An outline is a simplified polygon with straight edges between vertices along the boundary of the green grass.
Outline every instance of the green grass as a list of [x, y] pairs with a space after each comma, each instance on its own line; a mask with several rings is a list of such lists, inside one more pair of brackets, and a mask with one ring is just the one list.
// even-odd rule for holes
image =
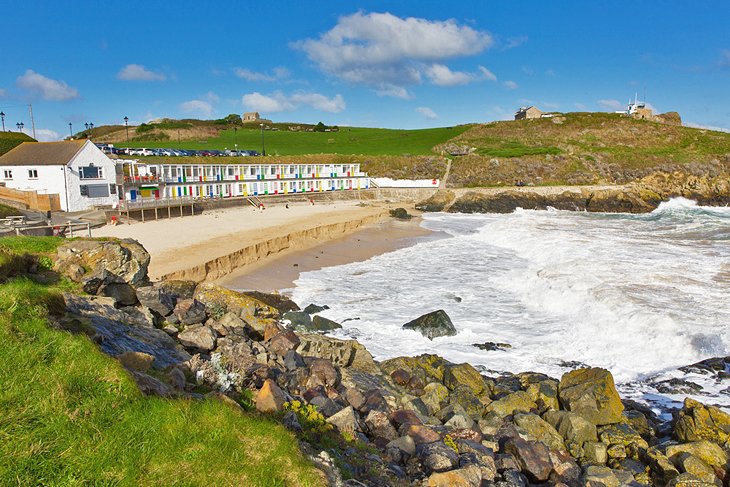
[[0, 218], [6, 218], [10, 216], [18, 216], [22, 214], [19, 210], [13, 207], [1, 204], [0, 205]]
[[563, 151], [560, 148], [552, 146], [527, 146], [518, 141], [512, 140], [506, 140], [498, 139], [490, 146], [481, 148], [476, 152], [480, 155], [495, 157], [504, 157], [508, 158], [517, 157], [521, 157], [529, 155], [542, 155], [549, 154], [554, 155], [559, 154]]
[[[267, 155], [342, 154], [381, 155], [422, 155], [433, 154], [432, 148], [466, 131], [470, 126], [462, 126], [413, 130], [404, 130], [351, 127], [342, 127], [336, 132], [294, 132], [284, 129], [264, 132], [264, 142]], [[120, 146], [141, 147], [166, 147], [188, 149], [233, 149], [237, 143], [239, 149], [244, 149], [262, 151], [262, 140], [260, 127], [250, 128], [244, 126], [236, 131], [227, 129], [220, 132], [219, 136], [197, 141], [179, 141], [174, 140], [155, 142], [133, 141], [116, 143]]]
[[[176, 400], [142, 396], [134, 382], [115, 360], [101, 353], [89, 338], [48, 327], [48, 309], [58, 312], [59, 292], [69, 288], [69, 284], [41, 285], [21, 276], [0, 286], [0, 444], [0, 485], [52, 485], [65, 486], [88, 485], [245, 485], [249, 486], [302, 485], [324, 485], [323, 476], [308, 463], [298, 449], [296, 439], [280, 425], [267, 418], [241, 413], [230, 406], [214, 400]], [[54, 245], [37, 242], [32, 247], [46, 249]]]
[[0, 132], [0, 156], [4, 154], [23, 142], [29, 141], [36, 141], [33, 138], [23, 133], [17, 132]]

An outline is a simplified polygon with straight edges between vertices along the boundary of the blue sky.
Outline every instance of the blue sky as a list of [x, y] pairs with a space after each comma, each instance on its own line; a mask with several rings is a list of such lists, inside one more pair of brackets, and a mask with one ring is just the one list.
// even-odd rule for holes
[[615, 111], [636, 93], [658, 111], [678, 111], [686, 123], [712, 127], [730, 128], [730, 29], [730, 1], [564, 1], [475, 1], [471, 2], [417, 1], [261, 2], [123, 1], [2, 1], [2, 11], [9, 14], [0, 25], [0, 110], [6, 113], [6, 128], [15, 130], [18, 121], [30, 126], [27, 105], [32, 103], [39, 139], [49, 140], [67, 136], [69, 121], [77, 132], [86, 121], [99, 125], [121, 123], [126, 115], [133, 125], [156, 118], [213, 118], [254, 110], [275, 121], [401, 128], [422, 128], [511, 118], [518, 107], [533, 104], [546, 111]]

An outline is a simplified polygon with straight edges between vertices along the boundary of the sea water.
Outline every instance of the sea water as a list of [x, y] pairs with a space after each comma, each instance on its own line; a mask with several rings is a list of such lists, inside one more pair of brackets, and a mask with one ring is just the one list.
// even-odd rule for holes
[[[316, 303], [330, 306], [322, 315], [343, 324], [332, 336], [358, 339], [379, 359], [434, 352], [453, 362], [469, 362], [489, 374], [530, 371], [542, 372], [558, 378], [569, 369], [586, 365], [610, 369], [623, 395], [656, 405], [660, 409], [678, 405], [686, 393], [659, 392], [656, 384], [673, 378], [688, 381], [693, 396], [706, 403], [730, 406], [730, 380], [677, 369], [707, 358], [730, 355], [730, 208], [698, 206], [690, 200], [674, 199], [648, 214], [606, 214], [560, 211], [516, 211], [511, 214], [425, 214], [422, 225], [436, 233], [434, 238], [364, 261], [302, 273], [291, 292], [293, 300], [301, 304]], [[457, 330], [457, 335], [429, 340], [416, 331], [402, 329], [403, 324], [423, 314], [439, 309], [446, 310]], [[509, 344], [501, 350], [483, 351], [473, 345], [486, 342]]]

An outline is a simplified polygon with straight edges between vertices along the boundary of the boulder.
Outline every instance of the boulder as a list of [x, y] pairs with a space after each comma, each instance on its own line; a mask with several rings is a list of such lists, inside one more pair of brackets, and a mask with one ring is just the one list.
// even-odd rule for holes
[[265, 413], [271, 413], [283, 411], [283, 406], [287, 399], [285, 394], [273, 380], [267, 379], [258, 393], [256, 399], [256, 407], [257, 411]]
[[437, 337], [448, 336], [454, 336], [457, 332], [451, 320], [444, 310], [437, 310], [421, 316], [403, 325], [402, 328], [419, 331], [424, 336], [431, 340]]
[[169, 385], [154, 377], [143, 372], [131, 370], [130, 372], [137, 385], [142, 393], [149, 396], [174, 397], [177, 395], [177, 391]]
[[448, 364], [444, 366], [443, 384], [453, 391], [458, 385], [464, 385], [473, 391], [476, 396], [486, 392], [486, 386], [483, 378], [479, 372], [471, 365], [467, 363], [461, 364]]
[[380, 411], [373, 410], [369, 412], [364, 422], [368, 429], [372, 437], [386, 440], [383, 445], [397, 438], [398, 437], [398, 433], [390, 422], [387, 415]]
[[268, 350], [282, 357], [291, 350], [296, 350], [301, 342], [298, 336], [291, 330], [285, 330], [274, 335], [268, 342]]
[[609, 371], [599, 368], [586, 368], [570, 371], [562, 376], [559, 386], [559, 400], [565, 410], [577, 413], [595, 425], [604, 425], [620, 422], [622, 418], [621, 414], [624, 408], [614, 384], [613, 377]]
[[405, 435], [393, 440], [386, 445], [386, 449], [392, 448], [396, 448], [402, 452], [410, 456], [414, 455], [416, 451], [416, 444], [412, 437]]
[[206, 309], [203, 303], [200, 302], [195, 299], [184, 299], [178, 301], [173, 311], [174, 314], [181, 325], [189, 325], [203, 323], [206, 321], [207, 317]]
[[440, 212], [445, 210], [454, 200], [455, 196], [453, 192], [444, 190], [440, 190], [427, 199], [416, 204], [414, 208], [424, 212]]
[[327, 309], [329, 309], [329, 306], [325, 305], [320, 306], [312, 303], [306, 306], [303, 311], [308, 314], [312, 315], [316, 313], [318, 313]]
[[194, 297], [195, 291], [198, 284], [196, 281], [188, 280], [174, 280], [170, 279], [155, 283], [155, 286], [160, 288], [163, 293], [168, 295], [176, 301], [182, 299], [190, 299]]
[[84, 279], [91, 274], [96, 274], [98, 283], [97, 289], [103, 285], [111, 283], [124, 283], [134, 286], [144, 285], [147, 281], [147, 272], [150, 260], [149, 253], [136, 241], [129, 239], [121, 240], [76, 240], [65, 243], [57, 248], [57, 258], [54, 264], [54, 270], [65, 275], [68, 271], [78, 279], [77, 272], [79, 267], [83, 269], [91, 269], [80, 279]]
[[700, 459], [688, 453], [681, 453], [672, 459], [673, 463], [683, 472], [693, 475], [708, 484], [715, 484], [718, 480], [715, 474], [715, 470], [709, 465]]
[[391, 209], [389, 212], [390, 216], [397, 219], [406, 220], [410, 220], [413, 216], [409, 214], [405, 208], [399, 207], [400, 208]]
[[149, 308], [161, 316], [165, 317], [171, 314], [175, 306], [176, 302], [172, 295], [168, 294], [161, 285], [153, 285], [137, 288], [136, 291], [136, 298], [142, 305]]
[[336, 329], [341, 329], [342, 325], [332, 320], [316, 315], [312, 317], [312, 324], [310, 329], [313, 331], [330, 331]]
[[448, 389], [442, 384], [435, 382], [431, 382], [424, 387], [424, 393], [421, 397], [421, 399], [427, 407], [430, 413], [433, 414], [443, 408], [448, 403], [449, 393]]
[[288, 311], [282, 315], [282, 319], [290, 322], [292, 327], [299, 328], [306, 330], [310, 329], [312, 325], [312, 320], [309, 314], [301, 311]]
[[184, 331], [180, 332], [177, 337], [180, 343], [187, 348], [191, 348], [203, 351], [212, 351], [216, 346], [216, 334], [209, 326], [200, 324], [187, 326]]
[[327, 418], [326, 422], [332, 425], [343, 435], [348, 435], [353, 438], [360, 429], [352, 405], [345, 408]]
[[412, 424], [404, 424], [399, 430], [399, 434], [411, 437], [417, 445], [432, 443], [441, 439], [440, 434], [430, 427], [424, 425]]
[[241, 318], [259, 334], [263, 335], [267, 325], [279, 319], [281, 315], [280, 311], [253, 296], [261, 296], [265, 293], [243, 293], [234, 291], [212, 283], [206, 282], [196, 286], [194, 298], [205, 305], [207, 311], [213, 316], [221, 316], [227, 312], [231, 312]]
[[543, 482], [548, 479], [553, 468], [548, 447], [540, 442], [528, 441], [518, 437], [516, 438], [510, 438], [505, 442], [504, 451], [513, 455], [516, 459], [522, 472], [533, 482]]
[[683, 407], [679, 412], [673, 430], [674, 436], [679, 440], [683, 442], [690, 442], [705, 439], [716, 443], [730, 449], [730, 414], [725, 413], [717, 407], [713, 406], [707, 406], [697, 401], [686, 397]]
[[598, 433], [601, 441], [610, 447], [618, 447], [627, 448], [633, 451], [638, 451], [638, 449], [647, 449], [649, 446], [646, 440], [642, 438], [640, 434], [629, 424], [625, 423], [618, 423], [599, 428]]
[[564, 411], [549, 411], [543, 415], [543, 419], [552, 425], [562, 437], [568, 450], [573, 457], [579, 458], [584, 456], [583, 446], [585, 442], [598, 442], [597, 431], [595, 425], [576, 413]]
[[339, 371], [328, 359], [314, 359], [311, 363], [309, 369], [309, 377], [307, 381], [307, 387], [315, 387], [320, 385], [326, 388], [336, 388], [340, 385], [341, 376]]
[[102, 285], [98, 290], [97, 294], [113, 298], [115, 302], [119, 307], [136, 305], [138, 301], [135, 290], [132, 286], [126, 283], [114, 282]]
[[298, 353], [305, 357], [311, 357], [324, 358], [329, 360], [339, 367], [345, 367], [368, 372], [379, 373], [380, 371], [375, 363], [371, 354], [359, 343], [355, 340], [342, 340], [318, 334], [300, 333], [299, 336], [301, 342], [297, 349]]
[[468, 465], [468, 466], [445, 472], [436, 472], [430, 475], [427, 483], [427, 487], [479, 487], [482, 483], [482, 474], [480, 468], [476, 465]]
[[679, 454], [686, 453], [698, 458], [709, 465], [723, 469], [730, 470], [730, 454], [717, 444], [707, 440], [701, 440], [693, 442], [666, 446], [666, 455], [672, 462]]
[[659, 485], [666, 485], [673, 479], [679, 475], [679, 472], [664, 453], [658, 447], [653, 447], [641, 452], [641, 459], [645, 464], [649, 465], [656, 483]]
[[490, 403], [486, 408], [486, 413], [493, 413], [501, 417], [512, 415], [518, 412], [526, 413], [536, 408], [536, 405], [531, 396], [526, 391], [516, 391]]
[[441, 442], [430, 443], [418, 445], [416, 449], [416, 455], [419, 459], [425, 472], [430, 475], [433, 472], [442, 472], [451, 470], [458, 466], [459, 457], [455, 450]]
[[584, 458], [589, 462], [596, 464], [605, 465], [608, 460], [608, 448], [606, 444], [601, 442], [596, 442], [588, 441], [583, 444]]
[[280, 314], [282, 315], [287, 312], [292, 311], [299, 311], [299, 306], [288, 297], [278, 293], [266, 293], [258, 291], [245, 291], [240, 294], [252, 298], [276, 310]]
[[534, 414], [527, 414], [521, 413], [514, 416], [514, 423], [518, 426], [518, 430], [524, 431], [528, 439], [541, 442], [553, 450], [559, 451], [565, 449], [563, 439], [556, 429], [546, 421]]
[[717, 487], [717, 484], [705, 482], [700, 478], [696, 476], [689, 473], [682, 473], [667, 483], [667, 487]]

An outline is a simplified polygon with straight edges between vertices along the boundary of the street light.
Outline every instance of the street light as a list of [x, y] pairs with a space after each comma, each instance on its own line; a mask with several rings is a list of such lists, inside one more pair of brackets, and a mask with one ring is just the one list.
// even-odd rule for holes
[[19, 132], [22, 132], [24, 125], [24, 123], [20, 122], [18, 123], [16, 123], [16, 127], [17, 127]]
[[73, 139], [72, 124], [70, 121], [68, 125], [69, 125], [70, 135], [70, 139]]
[[266, 154], [265, 150], [264, 131], [264, 125], [262, 122], [260, 125], [261, 129], [262, 145], [262, 155], [265, 156]]
[[0, 111], [0, 117], [2, 120], [2, 131], [5, 132], [5, 127], [4, 123], [5, 117], [5, 113]]
[[235, 127], [233, 128], [234, 132], [235, 143], [234, 145], [236, 153], [236, 155], [238, 155], [237, 152], [238, 152], [237, 147], [238, 146], [237, 141], [237, 127]]
[[129, 143], [129, 139], [128, 124], [128, 118], [126, 115], [123, 120], [124, 120], [126, 132], [127, 143]]

